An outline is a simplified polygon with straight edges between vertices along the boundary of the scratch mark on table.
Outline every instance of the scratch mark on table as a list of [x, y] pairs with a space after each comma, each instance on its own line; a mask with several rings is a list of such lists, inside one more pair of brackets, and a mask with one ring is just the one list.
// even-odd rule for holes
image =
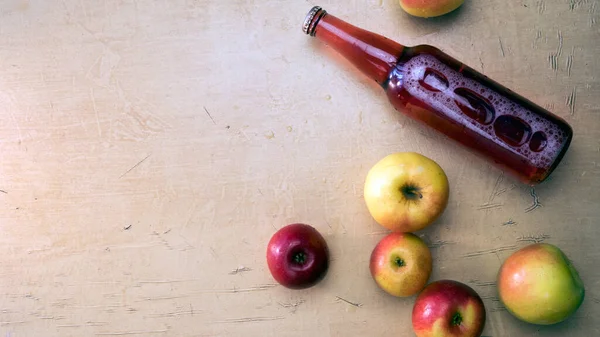
[[119, 177], [120, 178], [121, 178], [129, 173], [140, 165], [150, 157], [151, 155], [149, 154], [128, 170]]
[[215, 290], [208, 290], [200, 291], [195, 293], [191, 293], [179, 295], [169, 296], [145, 297], [138, 301], [139, 302], [149, 301], [170, 300], [174, 299], [187, 298], [193, 296], [198, 296], [204, 294], [223, 294], [244, 293], [262, 291], [268, 290], [277, 286], [276, 284], [266, 284], [268, 285], [263, 285], [245, 288], [239, 288]]
[[85, 6], [85, 2], [82, 0], [79, 1], [79, 2], [82, 9], [83, 14], [86, 23], [89, 22], [89, 16]]
[[482, 281], [475, 279], [471, 280], [468, 282], [476, 286], [483, 287], [491, 287], [496, 285], [496, 282], [494, 281]]
[[209, 111], [208, 111], [206, 107], [203, 107], [206, 113], [213, 123], [215, 126], [216, 124], [216, 123]]
[[549, 58], [548, 57], [552, 70], [557, 71], [558, 69], [558, 63], [559, 59], [562, 54], [563, 46], [563, 38], [562, 33], [559, 29], [557, 33], [558, 39], [558, 44], [557, 51], [554, 53], [550, 53]]
[[164, 333], [169, 331], [168, 329], [165, 329], [161, 330], [157, 330], [137, 331], [131, 331], [115, 332], [111, 332], [97, 333], [94, 335], [101, 336], [115, 336], [134, 335], [138, 335], [153, 334]]
[[240, 266], [230, 272], [229, 274], [232, 275], [240, 274], [244, 272], [252, 271], [252, 269], [247, 267], [241, 266]]
[[558, 43], [559, 41], [557, 52], [557, 57], [559, 57], [562, 55], [563, 45], [563, 36], [561, 30], [558, 30], [557, 34], [558, 36]]
[[506, 311], [506, 308], [504, 307], [498, 307], [494, 308], [492, 308], [491, 307], [490, 312], [497, 312]]
[[481, 57], [482, 56], [479, 56], [479, 60], [481, 68], [481, 72], [484, 73], [485, 73], [485, 70], [483, 61]]
[[499, 44], [502, 55], [502, 57], [505, 57], [505, 52], [504, 47], [502, 41], [500, 37], [498, 37]]
[[344, 302], [355, 307], [362, 307], [362, 305], [361, 303], [357, 303], [349, 301], [341, 297], [337, 296], [336, 295], [336, 299], [340, 301]]
[[533, 204], [527, 208], [525, 210], [526, 213], [528, 213], [542, 206], [536, 193], [535, 188], [531, 188], [530, 193], [530, 194], [533, 198]]
[[96, 103], [96, 101], [93, 88], [91, 86], [90, 88], [90, 95], [92, 103], [93, 110], [95, 115], [96, 122], [98, 134], [99, 137], [102, 137], [102, 133], [99, 119], [99, 115]]
[[439, 240], [440, 241], [435, 241], [430, 243], [428, 246], [429, 248], [433, 249], [442, 247], [448, 245], [456, 244], [457, 243], [453, 241]]
[[577, 97], [576, 87], [573, 87], [572, 92], [568, 95], [565, 103], [567, 107], [569, 107], [570, 114], [573, 115], [574, 115], [575, 111], [576, 95]]
[[166, 313], [150, 314], [143, 317], [147, 318], [151, 318], [170, 317], [175, 317], [185, 315], [192, 315], [193, 317], [194, 311], [191, 307], [190, 310], [180, 311], [168, 312]]
[[554, 103], [547, 103], [543, 105], [545, 106], [544, 107], [548, 110], [554, 110], [555, 106]]
[[365, 235], [374, 236], [387, 234], [390, 232], [386, 231], [382, 230], [383, 231], [377, 231], [368, 233]]
[[273, 317], [252, 317], [238, 318], [228, 319], [219, 321], [215, 321], [212, 323], [240, 323], [261, 322], [268, 321], [281, 320], [285, 318], [281, 316], [275, 316]]
[[261, 285], [252, 287], [244, 288], [236, 289], [238, 288], [222, 290], [214, 291], [209, 291], [207, 292], [214, 293], [242, 293], [247, 292], [262, 291], [267, 290], [273, 288], [277, 286], [276, 284], [269, 284], [265, 285]]
[[9, 193], [4, 190], [0, 190], [0, 193], [8, 194]]
[[504, 226], [507, 226], [514, 225], [517, 223], [514, 220], [510, 219], [509, 220], [501, 224]]
[[491, 193], [487, 204], [491, 204], [491, 203], [493, 200], [498, 194], [498, 189], [500, 184], [503, 180], [504, 176], [504, 173], [500, 173], [500, 174], [496, 180], [496, 181]]
[[573, 64], [574, 52], [574, 48], [573, 46], [571, 54], [567, 57], [566, 64], [566, 65], [567, 74], [570, 78], [572, 69]]
[[145, 284], [162, 284], [179, 283], [192, 282], [196, 282], [200, 280], [190, 279], [188, 280], [144, 280], [136, 282], [140, 285]]
[[305, 303], [305, 300], [302, 300], [302, 299], [294, 303], [284, 303], [278, 302], [278, 304], [284, 308], [289, 308], [293, 309], [291, 311], [292, 314], [296, 312], [298, 308], [301, 304]]
[[500, 208], [504, 205], [501, 203], [497, 203], [493, 204], [488, 203], [480, 205], [477, 209], [480, 210], [485, 210], [497, 208]]
[[78, 324], [68, 324], [56, 325], [56, 327], [63, 328], [77, 328], [85, 326], [101, 326], [109, 324], [106, 322], [98, 322], [88, 321], [90, 322], [86, 322], [84, 325]]
[[480, 256], [488, 254], [493, 254], [499, 252], [517, 249], [516, 245], [510, 245], [508, 246], [504, 246], [492, 249], [477, 251], [469, 253], [462, 255], [464, 257], [469, 257], [467, 258]]
[[580, 2], [581, 1], [571, 0], [570, 1], [569, 6], [569, 10], [572, 11], [574, 11], [577, 6]]
[[537, 49], [537, 43], [542, 37], [542, 32], [541, 30], [537, 30], [535, 39], [534, 40], [532, 46], [532, 48]]
[[22, 130], [11, 108], [8, 109], [11, 118], [17, 130], [19, 138], [19, 144], [23, 143]]
[[517, 241], [522, 242], [526, 242], [539, 243], [544, 241], [547, 239], [551, 238], [551, 236], [547, 234], [540, 234], [542, 235], [538, 235], [522, 236], [518, 238], [517, 237]]
[[101, 326], [109, 324], [106, 322], [97, 322], [89, 321], [84, 325], [89, 326]]
[[21, 324], [28, 323], [28, 321], [1, 321], [0, 324], [0, 326], [11, 325], [17, 324]]
[[545, 1], [541, 0], [537, 2], [538, 13], [541, 14], [543, 14], [545, 12], [546, 8]]
[[[61, 316], [39, 316], [38, 318], [42, 320], [63, 320], [67, 317]], [[30, 314], [33, 316], [35, 316], [35, 314]]]
[[550, 53], [549, 58], [549, 62], [551, 66], [552, 70], [557, 71], [558, 69], [558, 58], [556, 54], [554, 53]]

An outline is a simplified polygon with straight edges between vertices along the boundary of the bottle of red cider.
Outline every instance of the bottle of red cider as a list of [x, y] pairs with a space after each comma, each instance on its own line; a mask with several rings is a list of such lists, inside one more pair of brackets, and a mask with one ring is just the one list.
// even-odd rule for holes
[[494, 163], [524, 183], [533, 186], [545, 180], [561, 161], [571, 142], [573, 135], [572, 129], [564, 120], [463, 64], [434, 47], [427, 45], [406, 47], [379, 35], [354, 26], [328, 13], [318, 6], [314, 6], [304, 20], [303, 31], [328, 45], [348, 60], [365, 75], [374, 80], [384, 89], [391, 103], [396, 109], [444, 134]]

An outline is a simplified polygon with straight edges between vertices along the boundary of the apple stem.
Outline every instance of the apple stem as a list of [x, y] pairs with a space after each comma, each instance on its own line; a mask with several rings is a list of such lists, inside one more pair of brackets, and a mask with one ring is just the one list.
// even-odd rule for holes
[[406, 185], [401, 188], [402, 195], [403, 194], [407, 199], [412, 200], [421, 199], [424, 197], [423, 196], [419, 188], [411, 185]]
[[460, 313], [455, 313], [452, 318], [452, 325], [455, 326], [459, 326], [462, 322], [462, 317]]

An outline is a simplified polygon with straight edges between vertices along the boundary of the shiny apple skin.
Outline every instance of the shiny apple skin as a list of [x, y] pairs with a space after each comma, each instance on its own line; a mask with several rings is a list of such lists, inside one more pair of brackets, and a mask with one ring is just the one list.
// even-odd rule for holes
[[267, 261], [269, 269], [274, 279], [283, 286], [292, 289], [305, 289], [314, 286], [326, 276], [330, 262], [330, 256], [328, 246], [326, 241], [319, 231], [310, 225], [299, 223], [294, 223], [286, 226], [277, 231], [271, 238], [267, 247]]
[[[413, 329], [418, 337], [479, 337], [483, 331], [486, 319], [486, 313], [484, 304], [481, 298], [475, 290], [463, 283], [452, 280], [439, 280], [428, 285], [418, 296], [413, 307], [412, 318]], [[458, 313], [461, 317], [461, 322], [457, 325], [453, 324], [453, 317]]]

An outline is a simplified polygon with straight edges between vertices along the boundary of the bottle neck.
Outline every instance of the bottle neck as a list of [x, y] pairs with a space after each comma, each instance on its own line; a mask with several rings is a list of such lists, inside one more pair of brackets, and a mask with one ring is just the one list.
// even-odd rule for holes
[[314, 7], [307, 16], [304, 25], [304, 32], [316, 38], [331, 47], [349, 61], [365, 75], [374, 80], [380, 85], [384, 85], [390, 72], [396, 64], [404, 48], [405, 47], [383, 36], [365, 30], [352, 25], [328, 13], [319, 7]]

